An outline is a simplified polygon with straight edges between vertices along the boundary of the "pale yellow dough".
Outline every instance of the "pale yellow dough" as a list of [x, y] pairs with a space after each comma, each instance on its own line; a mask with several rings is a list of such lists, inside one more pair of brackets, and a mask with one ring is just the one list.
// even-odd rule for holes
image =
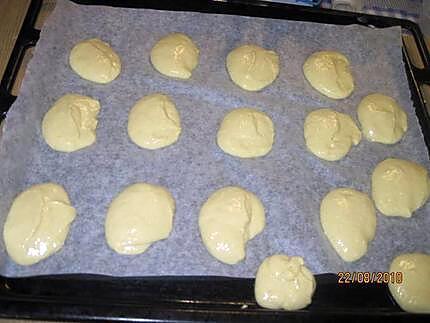
[[397, 256], [392, 262], [389, 269], [389, 273], [401, 273], [401, 282], [392, 282], [390, 279], [389, 288], [391, 294], [401, 308], [405, 311], [415, 313], [430, 313], [430, 255], [419, 253], [408, 253]]
[[82, 78], [97, 83], [105, 84], [110, 82], [117, 78], [121, 71], [121, 60], [117, 53], [113, 50], [109, 44], [96, 38], [81, 41], [74, 46], [69, 57], [69, 62], [72, 69]]
[[199, 50], [194, 42], [186, 35], [182, 33], [171, 33], [158, 41], [152, 49], [150, 55], [151, 63], [156, 70], [162, 74], [170, 77], [182, 79], [188, 79], [191, 77], [193, 70], [197, 67], [199, 60]]
[[62, 186], [52, 183], [45, 183], [32, 186], [18, 195], [13, 202], [6, 220], [3, 233], [6, 249], [9, 255], [17, 264], [24, 265], [32, 265], [50, 256], [62, 248], [68, 234], [70, 226], [76, 215], [76, 211], [71, 205], [68, 195]]
[[166, 239], [169, 235], [172, 229], [173, 218], [175, 211], [175, 202], [172, 196], [168, 190], [161, 186], [144, 183], [137, 183], [128, 187], [115, 197], [110, 206], [107, 215], [105, 225], [105, 233], [107, 242], [110, 247], [118, 253], [123, 254], [136, 254], [143, 253], [153, 243], [159, 240]]
[[351, 117], [345, 114], [337, 112], [331, 109], [320, 109], [310, 112], [305, 120], [304, 129], [304, 136], [306, 143], [308, 149], [319, 158], [331, 161], [341, 160], [349, 151], [353, 145], [358, 145], [361, 140], [361, 133]]
[[229, 53], [226, 60], [226, 67], [232, 81], [244, 90], [253, 91], [258, 91], [270, 85], [277, 77], [279, 73], [279, 57], [277, 53], [271, 50], [268, 50], [256, 45], [244, 45], [239, 47], [238, 47]]
[[269, 153], [272, 147], [274, 139], [274, 128], [271, 118], [264, 113], [252, 108], [239, 108], [231, 111], [224, 117], [217, 134], [217, 142], [219, 147], [225, 152], [231, 155], [244, 158], [260, 157]]
[[305, 77], [312, 87], [329, 98], [338, 99], [342, 99], [347, 97], [354, 91], [354, 84], [353, 77], [350, 70], [350, 64], [346, 56], [338, 52], [332, 51], [320, 51], [312, 54], [305, 62], [303, 66], [303, 70]]
[[325, 234], [335, 250], [343, 260], [350, 262], [355, 261], [359, 259], [366, 254], [369, 244], [374, 238], [376, 230], [376, 213], [372, 201], [368, 195], [353, 189], [347, 188], [339, 188], [331, 191], [325, 196], [321, 203], [320, 210], [320, 218], [322, 227]]
[[255, 282], [255, 297], [258, 304], [263, 307], [271, 309], [283, 309], [291, 311], [304, 308], [310, 304], [316, 287], [316, 282], [314, 277], [310, 270], [306, 267], [302, 258], [297, 256], [291, 257], [280, 254], [271, 256], [265, 259], [258, 269]]
[[134, 143], [143, 148], [150, 149], [156, 149], [168, 146], [176, 142], [181, 132], [181, 126], [180, 117], [175, 105], [168, 96], [158, 93], [150, 95], [144, 97], [137, 102], [131, 110], [129, 114], [128, 125], [128, 132], [129, 136]]
[[427, 170], [422, 166], [414, 162], [406, 160], [390, 158], [379, 163], [374, 170], [372, 176], [372, 196], [378, 210], [385, 215], [392, 216], [411, 217], [414, 211], [415, 211], [425, 204], [429, 197], [430, 193], [430, 181]]
[[265, 216], [264, 207], [256, 195], [239, 187], [225, 187], [213, 193], [204, 204], [200, 210], [199, 221], [200, 234], [205, 245], [210, 254], [221, 262], [228, 264], [235, 264], [243, 260], [246, 255], [246, 245], [249, 240], [253, 238], [263, 230], [265, 226]]
[[393, 98], [379, 93], [374, 93], [363, 98], [358, 107], [358, 118], [361, 125], [364, 136], [370, 141], [388, 144], [393, 144], [399, 141], [403, 136], [407, 130], [407, 116], [403, 109], [401, 108]]
[[42, 134], [47, 144], [54, 150], [65, 152], [72, 152], [84, 148], [93, 144], [96, 139], [96, 129], [98, 122], [97, 117], [100, 110], [100, 106], [99, 101], [87, 96], [69, 93], [58, 99], [45, 115], [42, 122]]

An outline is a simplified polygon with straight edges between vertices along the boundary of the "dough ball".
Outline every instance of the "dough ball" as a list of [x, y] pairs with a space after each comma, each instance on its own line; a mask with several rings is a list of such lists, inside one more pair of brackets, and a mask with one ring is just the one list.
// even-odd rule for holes
[[151, 50], [150, 58], [153, 66], [157, 71], [164, 75], [171, 77], [182, 79], [190, 79], [192, 72], [197, 66], [199, 61], [199, 50], [193, 41], [186, 35], [182, 33], [172, 33], [160, 39]]
[[309, 113], [305, 120], [304, 129], [304, 135], [307, 147], [310, 151], [318, 157], [325, 160], [332, 161], [340, 160], [347, 154], [353, 145], [358, 145], [361, 140], [361, 133], [351, 117], [345, 114], [337, 112], [331, 109], [320, 109]]
[[172, 196], [168, 190], [161, 186], [144, 183], [137, 183], [128, 187], [115, 197], [109, 208], [105, 224], [105, 229], [106, 239], [109, 246], [118, 253], [123, 254], [137, 254], [142, 253], [153, 243], [159, 240], [166, 239], [169, 235], [172, 229], [172, 225], [175, 208], [175, 202]]
[[407, 254], [402, 254], [396, 257], [392, 262], [389, 269], [389, 273], [394, 273], [394, 283], [390, 278], [390, 282], [388, 285], [390, 292], [400, 307], [405, 311], [415, 313], [430, 313], [430, 255], [419, 253], [411, 253]]
[[297, 256], [291, 257], [279, 254], [271, 256], [265, 259], [258, 269], [255, 282], [255, 297], [258, 304], [263, 307], [271, 309], [283, 309], [291, 311], [298, 310], [304, 308], [310, 304], [316, 287], [316, 282], [314, 277], [310, 270], [306, 267], [302, 258]]
[[354, 91], [354, 84], [353, 77], [350, 70], [350, 64], [346, 56], [338, 52], [332, 51], [320, 51], [314, 53], [308, 57], [303, 66], [303, 70], [305, 77], [312, 87], [329, 98], [336, 99], [342, 99], [347, 97]]
[[245, 258], [247, 242], [261, 232], [265, 226], [265, 216], [264, 207], [256, 195], [239, 187], [235, 187], [231, 186], [220, 189], [213, 193], [204, 204], [200, 210], [199, 221], [200, 234], [205, 245], [210, 254], [221, 262], [228, 264], [235, 264], [241, 261]]
[[274, 128], [271, 118], [264, 113], [252, 108], [239, 108], [233, 110], [226, 115], [223, 120], [218, 131], [217, 138], [218, 145], [224, 152], [234, 156], [245, 158], [259, 157], [268, 154], [272, 147], [274, 139]]
[[42, 133], [46, 142], [52, 149], [63, 152], [72, 152], [92, 145], [96, 139], [96, 128], [98, 123], [97, 118], [100, 108], [99, 101], [87, 96], [75, 94], [66, 94], [56, 101], [50, 109], [45, 115], [42, 122]]
[[276, 52], [254, 45], [243, 45], [230, 52], [227, 57], [226, 64], [228, 72], [232, 81], [244, 90], [253, 91], [258, 91], [270, 85], [277, 77], [279, 73], [279, 57]]
[[403, 136], [407, 130], [407, 116], [403, 109], [401, 108], [393, 98], [379, 93], [375, 93], [367, 96], [361, 101], [358, 107], [358, 118], [361, 125], [364, 136], [370, 141], [388, 144], [393, 144], [399, 141]]
[[128, 133], [131, 140], [137, 145], [143, 148], [150, 149], [156, 149], [168, 146], [176, 142], [181, 132], [180, 116], [174, 104], [169, 97], [163, 94], [158, 93], [150, 95], [144, 97], [137, 102], [131, 110], [129, 114], [128, 125]]
[[37, 263], [53, 254], [62, 248], [69, 231], [70, 226], [76, 215], [76, 211], [71, 205], [68, 195], [62, 186], [52, 183], [45, 183], [32, 186], [18, 195], [13, 202], [4, 225], [3, 235], [7, 252], [12, 259], [18, 264], [23, 265], [31, 265]]
[[367, 253], [368, 245], [374, 238], [376, 229], [376, 213], [372, 201], [368, 195], [353, 189], [345, 188], [339, 188], [331, 191], [325, 196], [321, 203], [320, 210], [320, 218], [322, 227], [325, 234], [335, 250], [343, 260], [350, 262], [355, 261], [359, 259]]
[[379, 163], [374, 170], [372, 176], [372, 196], [378, 210], [385, 215], [390, 216], [394, 216], [411, 217], [413, 212], [425, 204], [429, 197], [430, 193], [430, 181], [427, 170], [419, 164], [407, 160], [395, 159], [389, 158]]
[[82, 78], [94, 82], [104, 84], [111, 82], [121, 73], [121, 59], [108, 43], [96, 38], [88, 39], [80, 42], [75, 45], [72, 50], [69, 57], [69, 62], [72, 69]]

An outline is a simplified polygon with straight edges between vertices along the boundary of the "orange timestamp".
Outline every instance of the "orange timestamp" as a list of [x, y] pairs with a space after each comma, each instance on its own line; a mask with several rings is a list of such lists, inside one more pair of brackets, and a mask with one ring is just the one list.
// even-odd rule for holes
[[392, 283], [393, 284], [401, 284], [403, 281], [403, 272], [350, 272], [344, 271], [346, 272], [338, 272], [337, 277], [338, 275], [338, 284], [347, 284], [354, 283], [369, 284], [373, 283], [384, 284]]

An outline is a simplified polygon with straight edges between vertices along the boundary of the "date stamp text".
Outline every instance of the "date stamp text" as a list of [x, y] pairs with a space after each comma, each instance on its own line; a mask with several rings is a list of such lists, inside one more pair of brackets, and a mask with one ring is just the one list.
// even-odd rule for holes
[[352, 283], [369, 284], [375, 283], [380, 284], [385, 284], [389, 283], [396, 284], [401, 284], [403, 281], [403, 272], [338, 272], [337, 277], [338, 275], [338, 284], [350, 284]]

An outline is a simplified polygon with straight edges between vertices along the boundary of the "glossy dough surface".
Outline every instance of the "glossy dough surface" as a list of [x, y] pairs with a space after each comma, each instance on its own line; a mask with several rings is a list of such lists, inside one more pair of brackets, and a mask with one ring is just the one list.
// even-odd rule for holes
[[402, 254], [396, 257], [392, 262], [389, 269], [389, 272], [402, 273], [402, 283], [393, 283], [391, 282], [388, 284], [390, 292], [398, 304], [404, 311], [416, 313], [430, 313], [430, 255], [419, 253], [411, 253], [407, 254]]
[[228, 186], [218, 190], [211, 195], [201, 208], [199, 216], [199, 223], [200, 233], [205, 246], [211, 255], [220, 261], [229, 264], [235, 264], [243, 260], [246, 255], [246, 245], [248, 241], [253, 238], [263, 230], [265, 225], [265, 213], [263, 205], [256, 195], [239, 187]]
[[42, 122], [42, 133], [46, 142], [52, 149], [63, 152], [72, 152], [92, 145], [96, 139], [96, 129], [98, 122], [97, 118], [100, 110], [100, 106], [99, 101], [87, 96], [69, 93], [58, 99], [45, 115]]
[[252, 108], [239, 108], [231, 111], [224, 117], [217, 134], [217, 142], [219, 147], [225, 152], [233, 156], [245, 158], [260, 157], [269, 153], [272, 148], [275, 133], [273, 123], [269, 116], [264, 113]]
[[97, 83], [105, 84], [110, 82], [117, 78], [121, 71], [121, 60], [117, 53], [113, 50], [109, 44], [96, 38], [81, 41], [74, 46], [69, 57], [69, 62], [72, 69], [82, 78]]
[[181, 132], [181, 126], [180, 117], [175, 105], [168, 96], [158, 93], [143, 97], [134, 105], [129, 114], [128, 123], [128, 133], [131, 140], [140, 147], [148, 149], [156, 149], [168, 146], [176, 142]]
[[307, 148], [315, 155], [323, 160], [334, 161], [342, 159], [350, 150], [353, 145], [358, 145], [361, 140], [361, 133], [353, 120], [350, 116], [331, 109], [320, 109], [310, 112], [305, 120], [304, 127], [304, 136]]
[[291, 257], [284, 255], [274, 255], [265, 259], [258, 269], [255, 282], [255, 297], [258, 304], [263, 307], [271, 309], [283, 309], [292, 311], [304, 308], [310, 304], [316, 287], [316, 282], [314, 277], [310, 270], [306, 267], [301, 257]]
[[232, 50], [227, 56], [226, 63], [227, 70], [233, 82], [243, 89], [250, 91], [258, 91], [270, 85], [277, 77], [279, 73], [279, 56], [275, 51], [268, 50], [256, 45], [243, 45]]
[[172, 229], [173, 218], [175, 211], [175, 202], [172, 196], [168, 190], [161, 186], [144, 183], [139, 183], [129, 186], [116, 196], [109, 208], [106, 219], [105, 226], [105, 233], [107, 242], [110, 247], [118, 253], [123, 254], [136, 254], [143, 253], [153, 243], [159, 240], [166, 239], [169, 235]]
[[68, 195], [62, 186], [52, 183], [45, 183], [32, 186], [18, 195], [13, 202], [5, 222], [3, 234], [7, 252], [12, 259], [17, 263], [21, 265], [32, 265], [48, 257], [62, 248], [68, 234], [70, 226], [76, 215], [76, 211], [71, 205]]
[[305, 77], [312, 87], [329, 98], [338, 99], [342, 99], [347, 97], [354, 91], [354, 83], [352, 74], [350, 70], [350, 64], [346, 56], [338, 52], [332, 51], [322, 51], [314, 53], [308, 57], [303, 66], [303, 70]]
[[320, 210], [320, 218], [322, 227], [325, 234], [333, 247], [342, 259], [349, 262], [358, 260], [367, 253], [368, 245], [373, 239], [376, 231], [376, 213], [371, 199], [365, 194], [356, 190], [348, 188], [339, 188], [331, 191], [325, 196], [321, 203]]
[[372, 196], [378, 210], [385, 215], [390, 216], [394, 216], [411, 217], [414, 211], [415, 211], [425, 204], [429, 197], [430, 193], [430, 180], [428, 176], [428, 171], [422, 166], [412, 161], [390, 158], [379, 163], [374, 170], [372, 176]]
[[158, 41], [152, 49], [150, 55], [150, 59], [153, 66], [160, 73], [170, 77], [182, 79], [188, 79], [191, 77], [193, 70], [197, 67], [199, 60], [199, 50], [193, 41], [186, 35], [182, 33], [171, 33]]
[[358, 118], [362, 128], [362, 132], [367, 140], [387, 144], [393, 144], [399, 141], [404, 135], [407, 130], [407, 116], [404, 110], [397, 103], [393, 98], [379, 93], [374, 93], [363, 98], [358, 107]]

